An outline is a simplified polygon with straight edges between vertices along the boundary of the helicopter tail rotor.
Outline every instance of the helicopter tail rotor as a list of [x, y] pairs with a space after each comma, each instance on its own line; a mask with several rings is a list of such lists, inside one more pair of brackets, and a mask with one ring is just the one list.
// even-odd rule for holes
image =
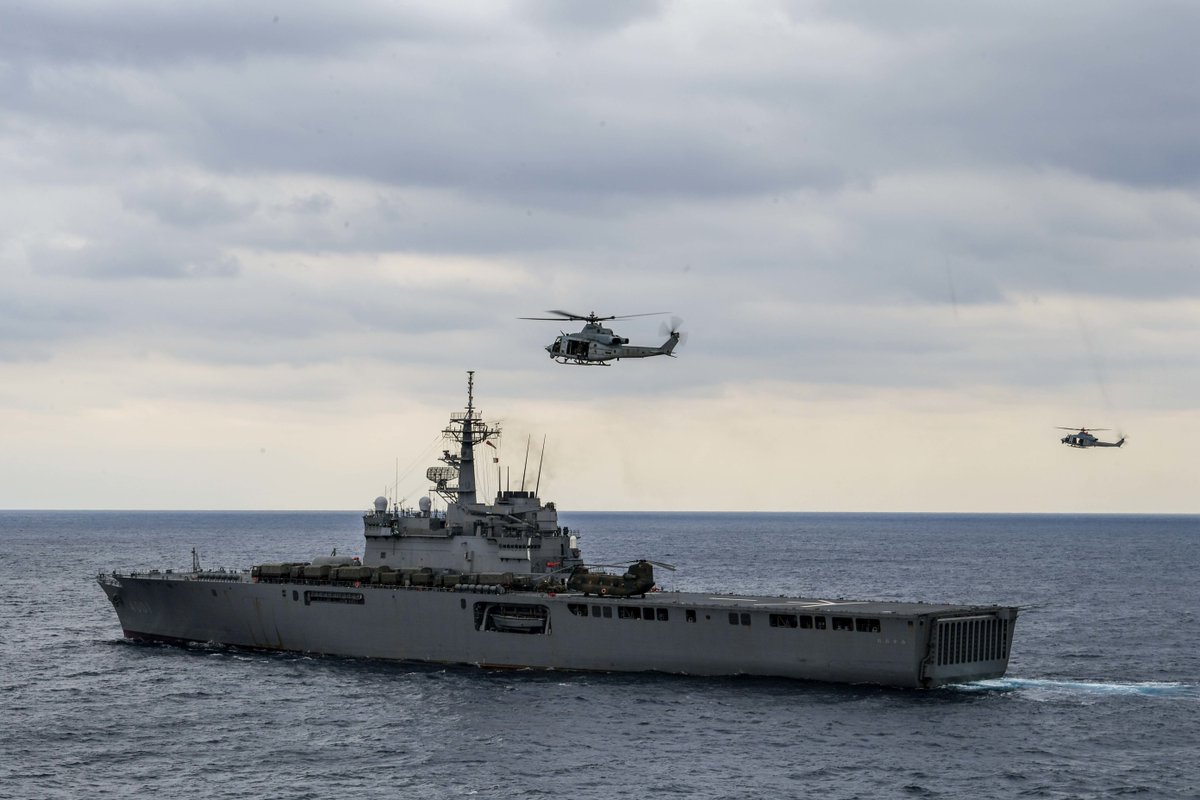
[[[672, 316], [669, 322], [663, 322], [660, 326], [660, 335], [669, 337], [669, 341], [664, 347], [671, 347], [666, 351], [669, 355], [676, 345], [681, 345], [686, 343], [688, 336], [686, 332], [680, 330], [684, 320], [677, 316]], [[671, 342], [672, 338], [675, 342]]]

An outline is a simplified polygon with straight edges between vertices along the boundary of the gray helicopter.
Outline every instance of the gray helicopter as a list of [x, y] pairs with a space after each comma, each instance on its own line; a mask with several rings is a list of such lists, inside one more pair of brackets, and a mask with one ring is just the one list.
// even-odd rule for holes
[[1061, 438], [1061, 443], [1077, 448], [1104, 447], [1121, 447], [1125, 441], [1124, 436], [1115, 443], [1101, 441], [1090, 431], [1104, 431], [1109, 429], [1089, 429], [1082, 427], [1078, 428], [1058, 426], [1059, 429], [1072, 431], [1076, 432]]
[[593, 312], [585, 316], [560, 310], [549, 310], [545, 312], [558, 316], [545, 318], [523, 317], [519, 319], [546, 321], [580, 320], [586, 323], [581, 331], [571, 334], [563, 333], [545, 348], [553, 360], [561, 364], [586, 365], [608, 365], [609, 361], [632, 358], [643, 358], [662, 355], [675, 357], [673, 351], [685, 336], [677, 329], [682, 320], [673, 317], [668, 328], [665, 323], [663, 333], [668, 337], [662, 345], [656, 347], [646, 346], [629, 346], [628, 339], [615, 334], [612, 330], [599, 324], [604, 321], [666, 314], [671, 312], [654, 312], [643, 314], [598, 316]]

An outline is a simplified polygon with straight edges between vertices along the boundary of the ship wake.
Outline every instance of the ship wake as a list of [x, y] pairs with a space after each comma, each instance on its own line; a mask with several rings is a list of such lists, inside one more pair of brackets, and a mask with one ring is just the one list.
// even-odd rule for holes
[[970, 692], [985, 692], [1016, 693], [1029, 699], [1042, 701], [1129, 696], [1140, 696], [1200, 700], [1200, 687], [1181, 682], [1145, 681], [1114, 681], [1079, 679], [1040, 679], [1007, 677], [978, 681], [953, 687], [959, 691]]

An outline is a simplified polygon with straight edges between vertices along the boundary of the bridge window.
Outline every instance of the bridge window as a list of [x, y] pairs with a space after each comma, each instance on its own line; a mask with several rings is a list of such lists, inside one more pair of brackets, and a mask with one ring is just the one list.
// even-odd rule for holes
[[568, 603], [568, 609], [573, 615], [586, 617], [588, 614], [588, 609], [586, 604], [572, 603]]
[[591, 608], [591, 617], [601, 617], [601, 610], [599, 606], [593, 605]]
[[644, 608], [643, 611], [643, 619], [649, 621], [655, 621], [655, 609], [651, 608]]
[[855, 627], [856, 631], [860, 632], [877, 633], [881, 631], [881, 627], [880, 620], [867, 618], [857, 618], [855, 621]]
[[656, 614], [657, 620], [662, 621], [668, 621], [668, 609], [660, 608], [656, 610]]
[[604, 606], [602, 609], [604, 618], [612, 618], [613, 614], [612, 613], [612, 606]]
[[771, 627], [798, 628], [798, 620], [796, 615], [771, 613], [769, 616], [769, 623]]
[[840, 617], [833, 617], [832, 624], [832, 630], [852, 631], [854, 627], [852, 618]]
[[730, 625], [738, 625], [738, 614], [735, 612], [730, 612], [728, 615]]
[[693, 609], [685, 609], [685, 621], [691, 623], [695, 623], [697, 618], [696, 615], [696, 611]]
[[751, 625], [751, 617], [749, 613], [741, 613], [740, 616], [740, 621], [741, 625], [746, 626]]
[[618, 608], [618, 617], [622, 619], [640, 619], [640, 608], [634, 607], [622, 606]]
[[799, 615], [799, 628], [804, 629], [809, 629], [813, 628], [813, 617], [810, 615]]
[[823, 630], [826, 629], [826, 618], [823, 616], [814, 616], [814, 625], [815, 629]]

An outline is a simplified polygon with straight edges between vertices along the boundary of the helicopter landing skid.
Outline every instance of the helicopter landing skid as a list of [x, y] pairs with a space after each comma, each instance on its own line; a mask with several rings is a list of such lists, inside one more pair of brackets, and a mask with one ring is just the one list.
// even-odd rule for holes
[[571, 358], [559, 356], [552, 356], [553, 360], [560, 364], [568, 365], [591, 366], [610, 366], [606, 361], [591, 361], [575, 358]]

